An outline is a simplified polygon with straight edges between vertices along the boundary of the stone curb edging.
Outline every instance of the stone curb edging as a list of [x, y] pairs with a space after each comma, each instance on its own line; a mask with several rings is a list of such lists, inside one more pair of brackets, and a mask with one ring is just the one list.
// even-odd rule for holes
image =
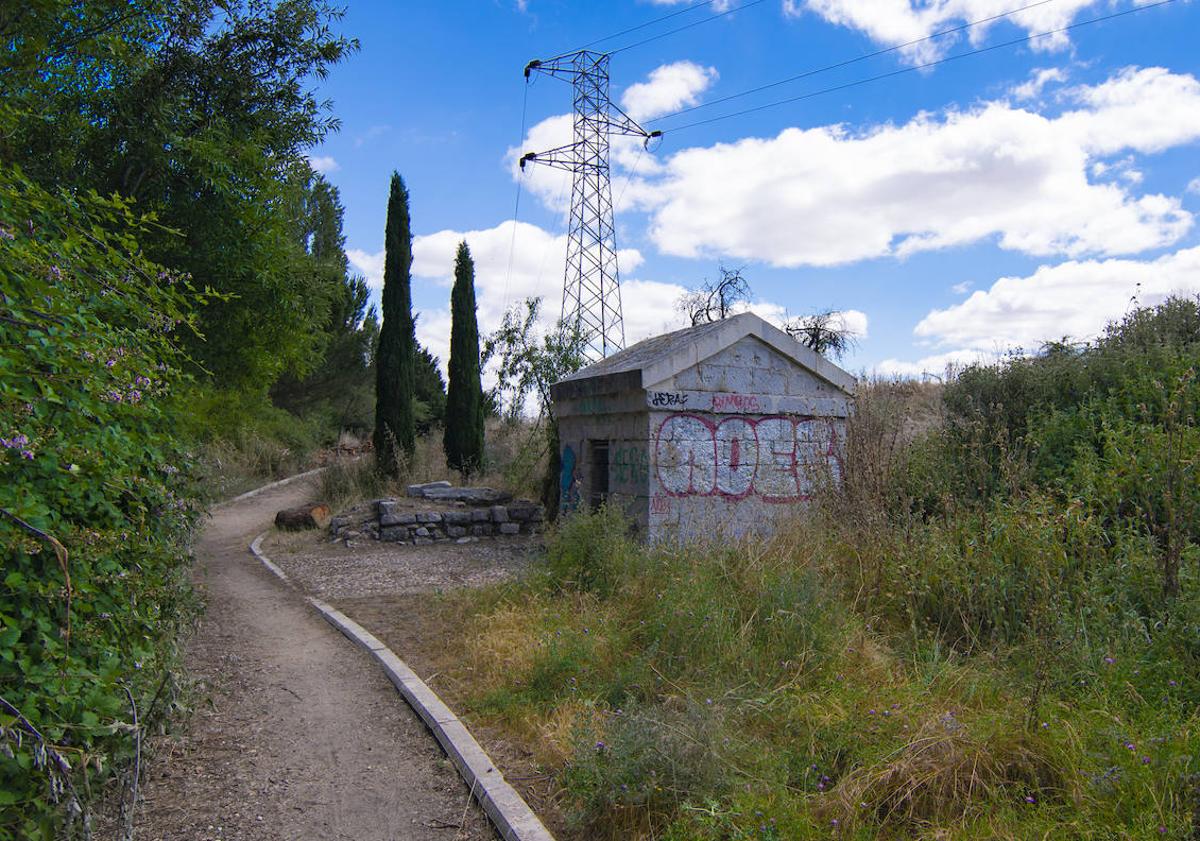
[[[320, 613], [324, 619], [365, 650], [378, 662], [391, 682], [431, 731], [469, 786], [472, 795], [480, 804], [505, 841], [556, 841], [521, 796], [508, 782], [466, 727], [427, 684], [381, 641], [357, 623], [324, 601], [310, 596], [305, 596], [306, 601]], [[294, 587], [287, 575], [262, 552], [261, 543], [270, 532], [263, 532], [250, 544], [249, 551], [275, 575], [288, 585]]]
[[323, 466], [270, 483], [246, 492], [234, 497], [212, 505], [210, 511], [254, 497], [260, 494], [274, 489], [317, 474], [327, 468]]

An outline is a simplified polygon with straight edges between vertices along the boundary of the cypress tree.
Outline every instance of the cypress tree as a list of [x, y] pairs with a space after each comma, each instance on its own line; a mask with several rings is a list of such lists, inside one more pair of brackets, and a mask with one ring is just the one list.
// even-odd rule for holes
[[448, 465], [466, 475], [478, 470], [482, 464], [484, 448], [484, 398], [481, 384], [480, 353], [474, 285], [474, 266], [467, 244], [463, 241], [458, 248], [455, 266], [455, 279], [451, 297], [452, 324], [448, 371], [449, 375], [443, 443]]
[[385, 263], [382, 309], [383, 320], [376, 357], [376, 420], [374, 438], [377, 464], [386, 474], [395, 475], [399, 472], [399, 450], [411, 456], [415, 448], [414, 408], [416, 340], [411, 305], [411, 273], [412, 253], [408, 193], [400, 174], [392, 172], [385, 230]]

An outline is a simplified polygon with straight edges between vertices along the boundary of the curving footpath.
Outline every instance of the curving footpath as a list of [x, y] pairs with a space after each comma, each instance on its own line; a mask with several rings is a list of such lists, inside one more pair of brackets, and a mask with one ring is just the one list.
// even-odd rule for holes
[[496, 833], [419, 717], [409, 707], [366, 651], [350, 644], [296, 593], [247, 555], [248, 542], [270, 524], [276, 510], [305, 502], [313, 490], [303, 477], [298, 481], [274, 485], [215, 509], [196, 546], [196, 578], [208, 604], [203, 621], [187, 645], [188, 671], [199, 683], [186, 734], [161, 742], [142, 787], [143, 801], [137, 817], [138, 839], [265, 841], [305, 839], [352, 839], [356, 841], [400, 841], [410, 839], [496, 839]]

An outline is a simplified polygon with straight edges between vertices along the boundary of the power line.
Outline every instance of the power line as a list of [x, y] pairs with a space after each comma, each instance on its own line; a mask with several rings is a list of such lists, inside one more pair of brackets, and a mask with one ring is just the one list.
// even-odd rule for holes
[[654, 41], [724, 17], [739, 11], [761, 4], [764, 0], [750, 0], [738, 6], [702, 19], [636, 42], [616, 49], [609, 52], [611, 56], [646, 44]]
[[[504, 298], [504, 307], [507, 311], [509, 291], [515, 248], [515, 243], [517, 231], [519, 210], [522, 188], [523, 169], [518, 171], [516, 194], [513, 214], [509, 256], [505, 279]], [[527, 121], [528, 83], [524, 87], [521, 122], [521, 129], [517, 147], [524, 143]]]
[[576, 51], [586, 49], [595, 45], [654, 25], [687, 13], [701, 7], [712, 5], [717, 0], [702, 0], [677, 11], [663, 15], [652, 20], [591, 41], [581, 46]]
[[728, 114], [693, 122], [662, 130], [664, 134], [671, 133], [746, 115], [782, 105], [788, 104], [906, 74], [1023, 43], [1073, 30], [1081, 27], [1122, 17], [1176, 2], [1176, 0], [1159, 0], [1138, 7], [1078, 22], [1059, 28], [1019, 38], [917, 65], [900, 69], [847, 83], [768, 103]]
[[1021, 7], [976, 20], [920, 38], [811, 70], [773, 82], [692, 106], [648, 120], [645, 124], [651, 124], [774, 88], [796, 81], [908, 48], [915, 45], [960, 32], [1056, 1], [1057, 0], [1039, 0]]

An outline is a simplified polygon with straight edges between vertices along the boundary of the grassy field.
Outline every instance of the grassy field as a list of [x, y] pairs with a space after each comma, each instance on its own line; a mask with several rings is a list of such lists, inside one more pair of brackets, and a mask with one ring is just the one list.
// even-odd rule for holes
[[963, 372], [945, 390], [881, 383], [863, 388], [846, 453], [846, 480], [768, 541], [655, 549], [627, 540], [621, 518], [607, 510], [573, 517], [550, 535], [545, 569], [520, 584], [450, 599], [444, 608], [468, 619], [446, 675], [471, 720], [525, 746], [550, 777], [573, 836], [580, 839], [1035, 838], [1196, 838], [1199, 833], [1200, 569], [1196, 360], [1200, 320], [1195, 301], [1135, 313], [1098, 343]]

